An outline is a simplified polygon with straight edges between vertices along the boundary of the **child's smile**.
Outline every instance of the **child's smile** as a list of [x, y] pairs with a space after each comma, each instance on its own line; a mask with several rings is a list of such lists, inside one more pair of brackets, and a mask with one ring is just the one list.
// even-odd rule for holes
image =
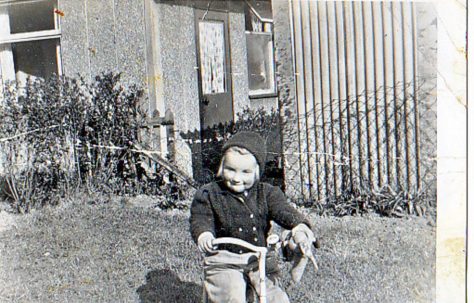
[[243, 155], [236, 152], [230, 152], [230, 151], [226, 153], [223, 166], [222, 177], [226, 186], [232, 191], [236, 193], [242, 193], [246, 190], [250, 189], [254, 184], [256, 180], [256, 171], [257, 163], [255, 157], [251, 154], [247, 154]]

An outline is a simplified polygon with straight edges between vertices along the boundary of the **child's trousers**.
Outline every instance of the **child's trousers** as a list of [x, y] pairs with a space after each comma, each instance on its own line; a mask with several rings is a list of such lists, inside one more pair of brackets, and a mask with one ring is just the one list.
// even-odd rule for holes
[[[251, 270], [248, 268], [249, 258], [255, 258], [255, 254], [250, 253], [242, 254], [237, 254], [222, 250], [213, 255], [205, 257], [204, 262], [205, 281], [204, 282], [204, 303], [247, 303], [248, 287], [249, 285], [255, 292], [260, 293], [258, 270]], [[280, 288], [278, 278], [274, 275], [267, 275], [266, 281], [267, 299], [267, 303], [289, 303], [289, 299], [286, 293]]]

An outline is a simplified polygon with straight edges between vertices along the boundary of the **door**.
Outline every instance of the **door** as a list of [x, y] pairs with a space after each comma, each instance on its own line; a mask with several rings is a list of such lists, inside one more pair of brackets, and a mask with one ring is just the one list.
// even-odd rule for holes
[[201, 130], [203, 130], [216, 124], [228, 122], [233, 120], [233, 109], [231, 79], [230, 52], [228, 32], [228, 14], [224, 12], [208, 11], [195, 9], [195, 16], [196, 38], [198, 64]]

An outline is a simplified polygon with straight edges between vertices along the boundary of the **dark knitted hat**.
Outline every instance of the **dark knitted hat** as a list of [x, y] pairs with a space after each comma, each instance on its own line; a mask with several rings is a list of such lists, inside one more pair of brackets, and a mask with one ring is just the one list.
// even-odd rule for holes
[[258, 134], [254, 132], [248, 131], [242, 131], [233, 135], [224, 145], [222, 149], [222, 154], [224, 155], [226, 150], [234, 146], [244, 148], [251, 152], [255, 157], [260, 168], [261, 175], [264, 171], [266, 159], [266, 144], [265, 139]]

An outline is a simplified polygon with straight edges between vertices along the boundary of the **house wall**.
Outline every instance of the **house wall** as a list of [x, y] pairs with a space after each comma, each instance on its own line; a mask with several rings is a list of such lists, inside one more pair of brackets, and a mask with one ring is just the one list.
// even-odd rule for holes
[[[164, 116], [167, 110], [174, 114], [174, 128], [166, 130], [162, 128], [155, 133], [156, 148], [167, 154], [167, 138], [173, 138], [175, 151], [176, 163], [185, 171], [191, 174], [191, 151], [179, 134], [200, 130], [198, 77], [194, 12], [194, 8], [207, 8], [207, 1], [168, 1], [150, 0], [134, 1], [112, 0], [59, 0], [59, 8], [66, 14], [61, 20], [62, 37], [61, 42], [62, 61], [64, 74], [70, 76], [81, 75], [89, 79], [103, 72], [122, 72], [122, 79], [125, 84], [138, 84], [148, 88], [149, 104], [147, 104], [150, 115], [158, 110], [160, 116]], [[234, 118], [247, 107], [256, 109], [262, 107], [268, 110], [277, 105], [277, 98], [249, 99], [244, 7], [245, 3], [241, 1], [217, 2], [215, 9], [229, 11], [229, 32], [232, 81], [233, 107]]]
[[[151, 94], [154, 104], [150, 104], [150, 111], [158, 109], [162, 116], [167, 108], [175, 114], [176, 129], [185, 132], [199, 129], [199, 114], [198, 77], [196, 52], [193, 3], [173, 2], [156, 2], [151, 0], [137, 1], [103, 0], [60, 0], [60, 8], [65, 14], [61, 21], [62, 36], [61, 41], [63, 73], [70, 76], [79, 74], [90, 78], [102, 72], [114, 71], [123, 73], [122, 78], [125, 83], [154, 84], [149, 87], [154, 90]], [[243, 13], [243, 6], [231, 3], [225, 8], [229, 9], [229, 30], [232, 71], [232, 85], [234, 105], [234, 117], [246, 107], [257, 109], [263, 107], [269, 110], [277, 105], [277, 98], [248, 99], [247, 57], [245, 39], [245, 17]], [[146, 47], [152, 47], [151, 53]], [[146, 37], [152, 33], [155, 35]]]
[[[149, 26], [153, 26], [154, 34], [150, 39], [153, 47], [154, 59], [153, 68], [156, 81], [156, 107], [171, 110], [175, 117], [174, 133], [172, 134], [175, 144], [175, 161], [180, 168], [192, 175], [192, 167], [193, 152], [183, 139], [180, 134], [200, 130], [198, 73], [194, 8], [206, 9], [207, 3], [188, 1], [158, 1], [150, 5], [152, 15]], [[233, 110], [234, 119], [237, 119], [237, 114], [248, 107], [255, 108], [266, 106], [268, 110], [272, 105], [276, 105], [276, 98], [269, 98], [258, 100], [250, 100], [248, 96], [248, 78], [245, 27], [245, 17], [243, 11], [243, 3], [234, 2], [222, 3], [215, 9], [228, 11], [229, 23], [230, 57], [231, 62], [232, 84]]]
[[[274, 41], [276, 56], [278, 64], [276, 69], [277, 75], [277, 87], [279, 91], [279, 97], [282, 104], [281, 112], [297, 113], [295, 78], [295, 74], [293, 66], [293, 60], [291, 34], [290, 13], [288, 1], [272, 0], [272, 4], [274, 24]], [[295, 198], [301, 195], [302, 185], [299, 172], [300, 163], [298, 154], [299, 150], [299, 142], [293, 138], [292, 134], [298, 127], [298, 120], [286, 118], [287, 123], [282, 130], [282, 147], [285, 154], [283, 159], [284, 173], [285, 193], [290, 197]]]
[[233, 92], [234, 108], [233, 107], [234, 115], [234, 119], [237, 119], [237, 113], [250, 106], [248, 94], [249, 94], [248, 80], [247, 57], [246, 48], [245, 25], [245, 18], [243, 13], [235, 13], [231, 12], [229, 15], [229, 22], [231, 57], [232, 88]]
[[[162, 116], [168, 110], [175, 116], [173, 129], [167, 134], [162, 130], [161, 137], [171, 137], [174, 143], [173, 148], [175, 163], [181, 170], [192, 176], [193, 172], [192, 165], [193, 159], [192, 150], [182, 139], [180, 134], [200, 129], [199, 102], [197, 64], [195, 38], [194, 11], [193, 7], [150, 2], [150, 10], [152, 14], [148, 24], [150, 28], [153, 27], [153, 34], [150, 38], [150, 45], [154, 60], [150, 69], [153, 87], [155, 95], [155, 106]], [[163, 141], [162, 146], [167, 143]]]
[[122, 72], [122, 80], [127, 84], [135, 83], [143, 84], [146, 76], [147, 62], [145, 47], [145, 34], [144, 1], [96, 0], [59, 0], [59, 7], [65, 14], [61, 21], [62, 36], [61, 41], [61, 48], [63, 71], [65, 75], [72, 76], [79, 74], [89, 78], [101, 73], [111, 71]]
[[184, 132], [191, 131], [200, 128], [199, 115], [198, 74], [196, 69], [197, 64], [195, 40], [194, 13], [192, 8], [187, 6], [171, 5], [156, 2], [154, 10], [156, 13], [154, 22], [158, 29], [155, 36], [152, 41], [156, 47], [154, 51], [158, 53], [156, 59], [160, 62], [154, 62], [155, 66], [155, 76], [159, 76], [156, 81], [162, 81], [162, 96], [156, 100], [157, 104], [163, 104], [164, 108], [171, 110], [175, 117], [175, 130]]

